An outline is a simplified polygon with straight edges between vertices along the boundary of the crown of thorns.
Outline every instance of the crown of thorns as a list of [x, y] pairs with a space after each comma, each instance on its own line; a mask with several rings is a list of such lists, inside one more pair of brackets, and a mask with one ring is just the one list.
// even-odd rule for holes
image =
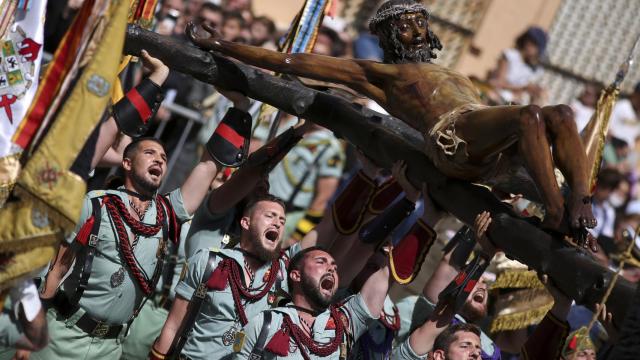
[[381, 11], [378, 11], [371, 19], [369, 23], [369, 28], [371, 32], [375, 34], [379, 25], [387, 20], [392, 18], [396, 18], [403, 14], [410, 13], [422, 13], [428, 21], [430, 15], [427, 9], [420, 3], [414, 4], [401, 4], [395, 5]]

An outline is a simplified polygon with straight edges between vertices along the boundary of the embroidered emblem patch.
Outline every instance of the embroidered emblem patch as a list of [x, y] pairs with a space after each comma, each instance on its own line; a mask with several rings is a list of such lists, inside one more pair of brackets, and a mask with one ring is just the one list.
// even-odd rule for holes
[[103, 97], [108, 94], [111, 86], [109, 82], [103, 77], [94, 73], [87, 81], [87, 88], [90, 92], [99, 97]]
[[32, 85], [35, 74], [36, 64], [42, 45], [29, 38], [25, 32], [20, 26], [16, 26], [15, 29], [8, 31], [4, 38], [0, 39], [0, 110], [4, 110], [6, 117], [12, 125], [16, 119], [13, 116], [12, 106], [25, 95], [28, 90]]
[[60, 176], [64, 173], [56, 166], [51, 166], [48, 161], [45, 166], [39, 170], [37, 175], [37, 179], [40, 184], [45, 185], [51, 190], [57, 183]]
[[49, 226], [50, 222], [48, 216], [46, 212], [38, 210], [38, 209], [34, 207], [33, 206], [31, 215], [32, 219], [32, 223], [35, 227], [40, 228], [44, 228], [48, 226]]

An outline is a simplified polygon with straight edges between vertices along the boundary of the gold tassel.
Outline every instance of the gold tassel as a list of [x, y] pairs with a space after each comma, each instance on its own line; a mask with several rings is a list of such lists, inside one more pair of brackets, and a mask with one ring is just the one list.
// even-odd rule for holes
[[537, 289], [544, 288], [544, 286], [539, 280], [535, 271], [519, 270], [507, 270], [499, 274], [495, 282], [491, 285], [491, 289], [516, 289], [520, 288]]
[[553, 301], [552, 303], [539, 308], [528, 310], [530, 311], [509, 314], [496, 317], [492, 323], [490, 328], [490, 332], [493, 333], [501, 331], [517, 330], [525, 328], [528, 326], [540, 323], [547, 313], [553, 306]]

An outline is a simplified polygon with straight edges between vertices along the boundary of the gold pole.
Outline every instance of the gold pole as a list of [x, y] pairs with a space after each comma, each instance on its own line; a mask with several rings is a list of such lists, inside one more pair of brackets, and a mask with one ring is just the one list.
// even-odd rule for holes
[[620, 85], [626, 76], [633, 62], [633, 58], [640, 42], [640, 33], [635, 42], [626, 59], [619, 68], [614, 81], [610, 86], [603, 90], [597, 103], [596, 109], [589, 122], [582, 133], [582, 140], [586, 151], [588, 164], [591, 164], [591, 170], [589, 176], [589, 183], [593, 191], [594, 188], [598, 172], [599, 173], [603, 151], [609, 126], [609, 123], [612, 110], [617, 100], [620, 90]]

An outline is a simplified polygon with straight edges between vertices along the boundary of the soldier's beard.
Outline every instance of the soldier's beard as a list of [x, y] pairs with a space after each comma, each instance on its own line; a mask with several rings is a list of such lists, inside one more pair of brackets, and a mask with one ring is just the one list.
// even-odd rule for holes
[[159, 188], [159, 184], [155, 184], [141, 176], [134, 171], [131, 171], [131, 180], [139, 191], [145, 195], [151, 196], [156, 193]]
[[475, 303], [471, 300], [467, 300], [464, 304], [461, 310], [460, 309], [460, 314], [467, 322], [472, 323], [478, 321], [483, 318], [487, 316], [487, 310], [486, 305], [481, 306], [479, 303]]
[[304, 295], [306, 299], [318, 309], [327, 309], [333, 302], [335, 295], [327, 297], [321, 293], [319, 284], [315, 284], [311, 278], [302, 274], [301, 284], [301, 288]]
[[266, 248], [260, 241], [255, 242], [254, 250], [255, 254], [254, 255], [264, 262], [269, 262], [274, 260], [279, 257], [281, 250], [281, 243], [278, 243], [275, 249], [271, 250]]

